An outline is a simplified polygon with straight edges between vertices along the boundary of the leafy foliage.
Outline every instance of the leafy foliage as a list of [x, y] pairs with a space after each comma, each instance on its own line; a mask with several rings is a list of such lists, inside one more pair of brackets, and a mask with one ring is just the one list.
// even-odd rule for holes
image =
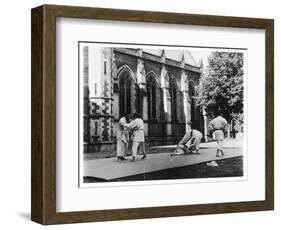
[[243, 66], [243, 53], [225, 52], [212, 52], [208, 59], [208, 65], [204, 72], [203, 71], [202, 81], [198, 89], [199, 95], [199, 104], [204, 106], [208, 116], [213, 117], [217, 116], [220, 113], [229, 121], [233, 120], [239, 123], [243, 123]]

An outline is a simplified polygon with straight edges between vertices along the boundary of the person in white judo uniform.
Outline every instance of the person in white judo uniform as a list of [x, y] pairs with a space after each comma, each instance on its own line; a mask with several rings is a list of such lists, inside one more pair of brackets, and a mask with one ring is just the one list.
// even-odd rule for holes
[[118, 124], [119, 126], [117, 130], [116, 138], [117, 140], [117, 161], [121, 161], [125, 160], [125, 157], [123, 157], [127, 154], [129, 141], [129, 132], [128, 127], [125, 126], [130, 122], [130, 117], [132, 117], [128, 114], [124, 115], [126, 116], [121, 117]]
[[146, 157], [145, 146], [144, 127], [144, 123], [139, 114], [135, 113], [134, 113], [132, 117], [132, 121], [127, 125], [125, 126], [127, 127], [133, 131], [132, 138], [133, 139], [132, 152], [133, 156], [132, 157], [132, 161], [135, 161], [136, 157], [138, 153], [143, 155], [141, 159], [145, 159], [147, 156]]
[[209, 123], [209, 130], [212, 134], [214, 138], [217, 142], [217, 149], [216, 156], [219, 157], [224, 155], [223, 147], [224, 139], [224, 132], [228, 131], [227, 130], [227, 120], [220, 115], [215, 118]]
[[199, 131], [195, 129], [190, 129], [192, 130], [187, 131], [185, 135], [182, 139], [178, 144], [174, 153], [171, 154], [171, 156], [176, 156], [190, 153], [194, 150], [197, 155], [199, 152], [199, 145], [201, 142], [202, 137], [202, 133]]

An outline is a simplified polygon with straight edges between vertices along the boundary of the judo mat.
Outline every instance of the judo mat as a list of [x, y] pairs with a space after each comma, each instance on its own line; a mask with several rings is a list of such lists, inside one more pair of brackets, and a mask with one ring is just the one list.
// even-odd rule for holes
[[236, 157], [243, 155], [243, 148], [239, 146], [233, 147], [224, 147], [225, 155], [222, 157], [216, 157], [216, 149], [213, 143], [206, 146], [202, 146], [199, 152], [201, 154], [192, 154], [176, 156], [169, 156], [173, 152], [167, 153], [161, 153], [147, 154], [147, 158], [143, 160], [141, 159], [141, 155], [137, 156], [136, 161], [131, 163], [131, 156], [126, 157], [127, 159], [118, 163], [115, 158], [84, 160], [83, 165], [84, 177], [92, 177], [104, 180], [106, 181], [109, 180], [141, 174], [167, 169], [197, 164], [212, 161]]

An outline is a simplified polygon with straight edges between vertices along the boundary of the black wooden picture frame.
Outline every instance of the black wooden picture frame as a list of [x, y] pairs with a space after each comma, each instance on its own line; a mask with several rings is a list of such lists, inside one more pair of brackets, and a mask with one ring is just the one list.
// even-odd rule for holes
[[[32, 190], [31, 220], [43, 224], [54, 224], [132, 219], [179, 216], [205, 214], [224, 213], [265, 210], [272, 210], [274, 206], [274, 90], [274, 21], [270, 19], [247, 18], [203, 15], [124, 10], [82, 7], [49, 5], [45, 5], [32, 9], [32, 123]], [[266, 146], [265, 153], [265, 200], [261, 201], [207, 204], [171, 206], [140, 208], [121, 209], [94, 211], [64, 212], [56, 212], [56, 21], [56, 17], [64, 17], [122, 21], [177, 24], [211, 26], [246, 28], [265, 29], [265, 65], [265, 87], [266, 93], [265, 106], [266, 110], [265, 119], [266, 130], [265, 141]]]

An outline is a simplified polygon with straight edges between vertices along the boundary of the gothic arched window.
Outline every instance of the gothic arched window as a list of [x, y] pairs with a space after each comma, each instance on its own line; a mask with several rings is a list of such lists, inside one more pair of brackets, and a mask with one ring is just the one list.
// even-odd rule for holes
[[119, 109], [120, 116], [122, 116], [127, 113], [132, 113], [132, 97], [133, 79], [129, 71], [123, 70], [125, 71], [122, 71], [119, 77]]
[[140, 88], [138, 84], [135, 84], [135, 112], [136, 112], [141, 115], [142, 118], [142, 93]]
[[169, 82], [169, 88], [171, 100], [171, 120], [173, 121], [177, 121], [177, 87], [176, 80], [172, 78], [171, 78]]
[[156, 119], [157, 100], [157, 83], [154, 77], [153, 76], [149, 76], [147, 80], [147, 95], [148, 113], [148, 118], [151, 119]]
[[191, 103], [191, 127], [194, 128], [195, 122], [195, 98], [194, 100], [195, 93], [195, 89], [194, 82], [192, 81], [190, 81], [188, 85], [189, 99], [190, 97]]

